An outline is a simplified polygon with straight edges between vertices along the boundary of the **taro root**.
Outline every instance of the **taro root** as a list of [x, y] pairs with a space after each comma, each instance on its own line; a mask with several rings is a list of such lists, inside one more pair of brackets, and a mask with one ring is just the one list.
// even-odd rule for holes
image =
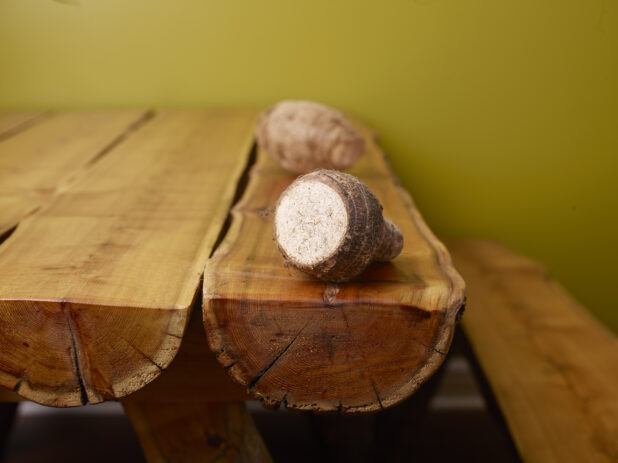
[[363, 154], [365, 147], [364, 139], [358, 131], [339, 111], [318, 103], [307, 101], [283, 101], [264, 111], [257, 123], [256, 134], [258, 145], [285, 169], [296, 174], [306, 173], [319, 169], [330, 169], [343, 170], [352, 166]]
[[354, 176], [331, 170], [319, 170], [300, 177], [283, 192], [277, 204], [274, 219], [275, 237], [278, 248], [289, 264], [322, 280], [336, 283], [348, 281], [361, 273], [371, 262], [392, 260], [402, 251], [403, 237], [398, 227], [383, 217], [381, 204], [367, 186]]

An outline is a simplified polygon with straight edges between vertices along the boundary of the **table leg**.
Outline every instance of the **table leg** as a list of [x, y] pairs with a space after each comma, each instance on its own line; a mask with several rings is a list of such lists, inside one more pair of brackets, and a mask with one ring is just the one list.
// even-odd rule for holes
[[9, 402], [5, 403], [0, 403], [0, 460], [4, 452], [5, 444], [16, 414], [18, 402]]
[[177, 356], [168, 369], [154, 381], [122, 401], [125, 410], [140, 440], [146, 459], [149, 463], [203, 462], [220, 463], [235, 461], [242, 462], [273, 462], [243, 401], [248, 398], [244, 389], [234, 383], [217, 361], [208, 348], [201, 318], [201, 311], [195, 307]]
[[342, 461], [353, 461], [357, 463], [410, 461], [411, 450], [419, 438], [431, 399], [435, 394], [443, 376], [443, 366], [417, 391], [403, 403], [375, 414], [365, 415], [306, 415], [313, 437], [319, 442], [322, 455], [320, 460], [337, 462]]
[[149, 463], [178, 462], [241, 462], [245, 463], [262, 462], [273, 462], [252, 419], [243, 402], [214, 403], [193, 403], [185, 402], [175, 403], [155, 402], [147, 403], [127, 400], [123, 404], [126, 412], [140, 440], [146, 458]]

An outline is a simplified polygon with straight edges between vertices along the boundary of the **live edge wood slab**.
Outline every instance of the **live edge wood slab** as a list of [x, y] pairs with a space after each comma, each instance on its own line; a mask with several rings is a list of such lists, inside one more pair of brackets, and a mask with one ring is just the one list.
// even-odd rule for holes
[[204, 322], [209, 344], [221, 364], [236, 381], [247, 388], [250, 395], [271, 407], [285, 406], [290, 409], [348, 413], [372, 412], [401, 402], [416, 390], [441, 364], [450, 346], [456, 321], [463, 310], [464, 282], [452, 265], [448, 252], [426, 225], [408, 194], [400, 188], [370, 129], [356, 122], [366, 140], [366, 152], [360, 162], [349, 172], [361, 178], [376, 195], [384, 206], [384, 216], [398, 224], [404, 236], [404, 249], [400, 256], [389, 263], [374, 264], [358, 278], [346, 284], [326, 284], [286, 266], [273, 241], [272, 212], [279, 195], [296, 178], [283, 170], [260, 150], [250, 171], [248, 183], [240, 201], [233, 208], [225, 237], [206, 266], [204, 277]]
[[0, 119], [0, 277], [0, 384], [37, 403], [56, 406], [73, 406], [122, 398], [145, 386], [165, 370], [178, 351], [194, 300], [198, 294], [203, 268], [217, 240], [250, 155], [257, 111], [169, 111], [147, 112], [111, 112], [8, 116]]
[[290, 408], [353, 413], [378, 410], [405, 399], [440, 365], [451, 341], [454, 325], [464, 300], [464, 286], [443, 246], [435, 239], [406, 195], [397, 185], [369, 130], [361, 126], [369, 147], [365, 158], [354, 170], [385, 203], [385, 213], [401, 226], [408, 246], [396, 261], [371, 267], [358, 281], [347, 285], [325, 285], [284, 267], [273, 242], [269, 211], [282, 189], [294, 179], [252, 148], [257, 111], [98, 111], [0, 114], [0, 385], [24, 398], [46, 405], [66, 407], [120, 399], [141, 440], [147, 461], [271, 461], [243, 402], [247, 397], [242, 388], [232, 383], [208, 348], [199, 311], [191, 308], [202, 303], [199, 289], [206, 262], [216, 252], [205, 277], [207, 334], [217, 355], [232, 376], [270, 406], [284, 401]]

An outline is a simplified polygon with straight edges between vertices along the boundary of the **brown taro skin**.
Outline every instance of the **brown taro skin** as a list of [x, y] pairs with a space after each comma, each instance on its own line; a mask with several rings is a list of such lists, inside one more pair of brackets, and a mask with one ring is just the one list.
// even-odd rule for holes
[[365, 148], [365, 140], [355, 127], [336, 109], [312, 101], [283, 101], [264, 111], [257, 122], [256, 135], [258, 145], [285, 169], [296, 174], [306, 173], [319, 169], [345, 170], [351, 167], [363, 155]]
[[[399, 228], [389, 220], [384, 218], [382, 206], [377, 198], [364, 183], [354, 176], [334, 170], [319, 170], [299, 177], [282, 193], [275, 209], [275, 222], [283, 198], [300, 182], [321, 182], [330, 187], [333, 194], [338, 194], [343, 200], [347, 216], [347, 229], [340, 245], [328, 256], [318, 262], [314, 262], [309, 265], [292, 257], [281, 244], [280, 232], [275, 224], [275, 240], [281, 253], [288, 264], [323, 281], [338, 283], [349, 281], [362, 273], [367, 266], [376, 261], [389, 261], [399, 255], [403, 247], [403, 237]], [[302, 197], [297, 203], [296, 207], [303, 208]]]

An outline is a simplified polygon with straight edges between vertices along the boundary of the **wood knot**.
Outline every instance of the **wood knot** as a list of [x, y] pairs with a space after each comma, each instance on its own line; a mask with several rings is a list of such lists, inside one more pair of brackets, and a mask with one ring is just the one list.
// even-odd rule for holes
[[220, 448], [224, 442], [224, 440], [219, 436], [215, 434], [212, 434], [207, 437], [207, 441], [208, 445], [214, 448]]
[[334, 303], [337, 295], [340, 290], [339, 286], [336, 284], [327, 284], [325, 288], [322, 296], [324, 304], [330, 307], [334, 306]]

